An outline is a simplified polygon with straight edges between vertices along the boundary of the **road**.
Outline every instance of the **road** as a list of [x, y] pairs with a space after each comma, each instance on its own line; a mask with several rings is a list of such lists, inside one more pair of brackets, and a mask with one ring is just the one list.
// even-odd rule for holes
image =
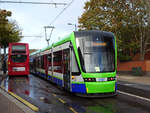
[[79, 97], [71, 93], [65, 91], [61, 89], [54, 84], [53, 84], [48, 81], [44, 80], [39, 77], [33, 76], [34, 75], [30, 75], [27, 77], [15, 77], [7, 78], [2, 82], [1, 86], [6, 88], [5, 89], [10, 91], [14, 93], [28, 101], [39, 108], [40, 109], [39, 113], [150, 113], [150, 100], [146, 98], [141, 98], [137, 96], [128, 94], [128, 93], [120, 91], [118, 91], [118, 95], [116, 97], [102, 98], [87, 98]]

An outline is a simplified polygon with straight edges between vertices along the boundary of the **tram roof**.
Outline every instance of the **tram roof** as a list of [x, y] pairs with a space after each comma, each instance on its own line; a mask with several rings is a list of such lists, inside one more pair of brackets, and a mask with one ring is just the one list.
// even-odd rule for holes
[[50, 45], [40, 50], [34, 52], [29, 55], [34, 55], [47, 50], [53, 48], [51, 47], [55, 47], [64, 43], [71, 40], [70, 37], [73, 33], [70, 34], [65, 36], [61, 39], [62, 40], [57, 41]]
[[91, 34], [96, 33], [94, 34], [98, 33], [100, 33], [104, 36], [106, 36], [110, 37], [115, 35], [111, 32], [104, 31], [96, 30], [89, 30], [87, 31], [77, 31], [73, 32], [75, 33], [75, 35], [81, 36], [87, 34]]

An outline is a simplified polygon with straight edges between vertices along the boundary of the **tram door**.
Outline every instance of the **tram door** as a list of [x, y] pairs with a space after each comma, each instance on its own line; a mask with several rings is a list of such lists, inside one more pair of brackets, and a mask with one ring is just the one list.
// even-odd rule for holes
[[70, 49], [65, 49], [63, 52], [63, 68], [64, 66], [63, 70], [63, 74], [64, 86], [65, 90], [68, 90], [69, 92], [70, 88], [70, 75], [71, 77], [70, 72]]

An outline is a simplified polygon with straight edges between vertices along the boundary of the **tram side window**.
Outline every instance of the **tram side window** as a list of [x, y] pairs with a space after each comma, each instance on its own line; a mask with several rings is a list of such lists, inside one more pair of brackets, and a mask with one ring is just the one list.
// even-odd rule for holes
[[36, 66], [36, 59], [34, 57], [33, 62], [33, 67], [35, 70]]
[[39, 56], [38, 58], [38, 68], [42, 67], [41, 66], [41, 60]]
[[70, 73], [70, 49], [67, 49], [63, 50], [63, 73], [66, 74]]
[[35, 58], [36, 66], [37, 68], [38, 66], [38, 58]]
[[52, 54], [49, 54], [47, 58], [48, 58], [48, 70], [51, 71], [52, 71]]
[[40, 57], [41, 61], [41, 65], [40, 68], [44, 69], [44, 56], [42, 56]]
[[71, 66], [72, 74], [72, 75], [76, 76], [74, 75], [80, 75], [81, 74], [79, 70], [79, 69], [76, 58], [73, 50], [71, 53], [72, 55], [71, 65], [73, 66]]
[[54, 52], [53, 64], [54, 72], [62, 73], [62, 51], [57, 51], [59, 52]]

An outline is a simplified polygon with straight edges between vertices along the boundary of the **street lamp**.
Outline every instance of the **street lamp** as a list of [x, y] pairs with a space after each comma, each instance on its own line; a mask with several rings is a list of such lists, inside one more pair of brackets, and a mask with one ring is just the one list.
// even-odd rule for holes
[[[49, 46], [50, 37], [51, 39], [52, 32], [55, 27], [53, 26], [44, 26], [45, 32], [45, 39], [47, 42]], [[47, 28], [51, 28], [51, 30], [49, 38], [47, 36]]]
[[68, 23], [68, 25], [71, 25], [75, 27], [75, 31], [77, 31], [77, 25], [76, 24]]

